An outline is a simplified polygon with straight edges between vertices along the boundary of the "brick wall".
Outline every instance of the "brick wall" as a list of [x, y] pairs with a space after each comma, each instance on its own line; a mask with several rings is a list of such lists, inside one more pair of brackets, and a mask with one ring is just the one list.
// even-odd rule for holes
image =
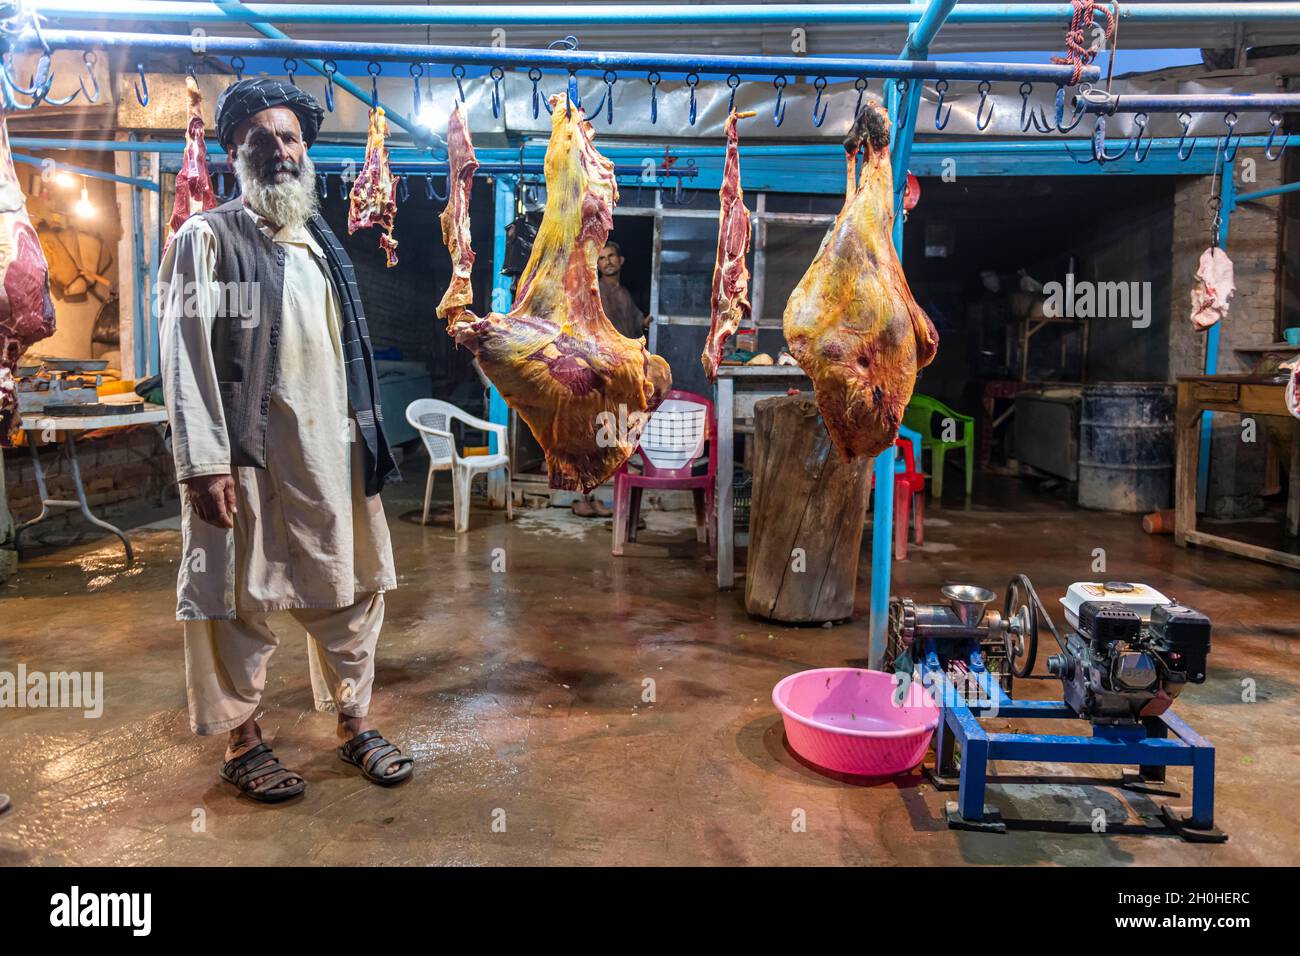
[[[162, 439], [160, 427], [146, 425], [87, 433], [77, 440], [78, 459], [88, 503], [96, 515], [127, 502], [176, 494], [172, 458]], [[20, 523], [36, 516], [42, 508], [30, 452], [26, 447], [4, 450], [4, 468], [8, 505], [14, 521]], [[51, 445], [40, 448], [49, 497], [72, 500], [76, 497], [67, 461]], [[77, 510], [57, 509], [42, 527], [85, 522]]]
[[[1220, 323], [1219, 374], [1250, 372], [1251, 356], [1237, 354], [1235, 348], [1266, 344], [1276, 340], [1278, 301], [1277, 268], [1280, 244], [1279, 200], [1275, 197], [1240, 206], [1231, 217], [1226, 251], [1233, 262], [1236, 289], [1228, 314]], [[1206, 334], [1195, 330], [1190, 321], [1190, 296], [1200, 255], [1209, 246], [1211, 213], [1206, 204], [1212, 180], [1207, 176], [1180, 178], [1175, 189], [1173, 263], [1170, 333], [1170, 378], [1204, 371]], [[1261, 512], [1266, 449], [1263, 442], [1243, 443], [1239, 416], [1215, 415], [1214, 420], [1207, 512], [1218, 517], [1247, 516]], [[1238, 192], [1253, 191], [1281, 184], [1282, 163], [1265, 161], [1259, 151], [1239, 154], [1234, 164]]]

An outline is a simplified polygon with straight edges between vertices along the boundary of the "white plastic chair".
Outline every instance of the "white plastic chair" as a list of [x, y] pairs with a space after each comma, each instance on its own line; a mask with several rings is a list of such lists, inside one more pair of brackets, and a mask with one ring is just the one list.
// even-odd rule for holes
[[430, 457], [430, 463], [425, 492], [422, 525], [427, 521], [435, 472], [448, 470], [452, 472], [455, 528], [457, 532], [468, 532], [472, 480], [475, 475], [504, 468], [506, 481], [505, 495], [507, 520], [512, 520], [512, 491], [509, 455], [503, 451], [493, 454], [462, 457], [457, 450], [451, 427], [452, 420], [458, 420], [470, 426], [496, 435], [498, 449], [505, 449], [507, 440], [507, 427], [477, 418], [449, 403], [435, 399], [419, 399], [407, 406], [406, 415], [408, 423], [419, 432]]

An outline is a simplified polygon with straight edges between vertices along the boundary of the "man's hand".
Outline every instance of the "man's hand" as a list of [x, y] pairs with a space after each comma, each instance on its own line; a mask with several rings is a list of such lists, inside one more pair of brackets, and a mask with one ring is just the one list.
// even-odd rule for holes
[[236, 506], [235, 482], [231, 474], [198, 476], [184, 482], [187, 499], [201, 519], [210, 524], [220, 528], [233, 528]]

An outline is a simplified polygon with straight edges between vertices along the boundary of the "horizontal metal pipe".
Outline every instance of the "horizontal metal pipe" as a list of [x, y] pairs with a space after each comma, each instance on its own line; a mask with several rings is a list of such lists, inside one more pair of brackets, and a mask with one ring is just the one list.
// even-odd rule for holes
[[[1025, 154], [1065, 154], [1066, 147], [1087, 152], [1092, 137], [1064, 139], [939, 142], [917, 142], [912, 149], [915, 154], [930, 155], [1018, 153]], [[30, 150], [76, 150], [117, 152], [179, 154], [184, 150], [184, 141], [133, 142], [129, 141], [61, 139], [21, 136], [13, 136], [10, 143], [15, 147]], [[818, 154], [843, 156], [843, 148], [837, 143], [822, 144], [758, 145], [745, 147], [745, 155], [775, 157], [798, 157]], [[318, 143], [309, 150], [313, 158], [321, 161], [361, 158], [365, 147]], [[1181, 140], [1177, 136], [1151, 139], [1153, 150], [1169, 150], [1196, 145], [1213, 149], [1222, 138], [1201, 136]], [[662, 156], [663, 144], [641, 145], [603, 145], [599, 151], [608, 157], [644, 156], [652, 152]], [[675, 157], [719, 157], [725, 154], [724, 146], [673, 146]], [[393, 147], [389, 150], [390, 162], [417, 162], [430, 156], [427, 151], [411, 148]], [[1268, 135], [1241, 136], [1241, 148], [1262, 148], [1268, 144]], [[478, 149], [477, 155], [494, 159], [519, 154], [517, 149]], [[1300, 146], [1300, 133], [1276, 137], [1273, 146]], [[546, 149], [543, 141], [526, 144], [526, 151], [540, 154]], [[208, 143], [209, 157], [225, 156], [218, 145]]]
[[[86, 177], [127, 184], [135, 187], [158, 192], [159, 188], [158, 184], [150, 180], [123, 176], [101, 170], [58, 162], [55, 167], [59, 170]], [[19, 163], [36, 166], [44, 166], [50, 159], [31, 156], [20, 153], [12, 153], [13, 160]]]
[[1116, 113], [1170, 113], [1208, 111], [1219, 112], [1250, 112], [1300, 110], [1300, 94], [1261, 94], [1257, 93], [1223, 94], [1127, 94], [1107, 95], [1103, 91], [1093, 90], [1074, 97], [1074, 107], [1089, 113], [1112, 115]]
[[[510, 67], [531, 66], [572, 71], [639, 70], [705, 74], [812, 75], [831, 77], [864, 77], [969, 80], [1039, 81], [1070, 85], [1074, 68], [1069, 65], [897, 60], [874, 58], [823, 58], [586, 52], [578, 50], [553, 50], [286, 39], [174, 35], [48, 29], [41, 32], [51, 49], [130, 49], [139, 51], [192, 52], [200, 41], [205, 55], [280, 56], [342, 60], [388, 60], [408, 62]], [[39, 39], [28, 29], [16, 40], [16, 50], [39, 49]], [[1098, 80], [1100, 67], [1083, 67], [1081, 80]]]
[[1240, 203], [1300, 191], [1300, 182], [1295, 182], [1272, 188], [1246, 193], [1238, 193], [1234, 198], [1236, 203]]
[[[226, 20], [401, 25], [526, 25], [705, 24], [728, 25], [742, 23], [847, 24], [904, 24], [920, 21], [926, 8], [909, 3], [832, 3], [642, 4], [473, 4], [421, 6], [414, 5], [249, 3], [244, 12], [226, 13], [215, 4], [158, 0], [114, 3], [113, 14], [137, 20], [211, 22]], [[1300, 3], [1244, 2], [1214, 4], [1164, 2], [1120, 5], [1124, 22], [1274, 22], [1300, 18]], [[961, 3], [947, 17], [949, 23], [1067, 22], [1073, 13], [1070, 3]], [[91, 17], [97, 14], [82, 0], [37, 0], [38, 11], [49, 17]]]

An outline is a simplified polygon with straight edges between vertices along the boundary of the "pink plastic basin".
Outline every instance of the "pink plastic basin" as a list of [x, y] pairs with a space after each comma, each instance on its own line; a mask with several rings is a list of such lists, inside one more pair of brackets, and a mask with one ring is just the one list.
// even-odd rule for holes
[[818, 766], [841, 773], [868, 776], [889, 776], [904, 773], [921, 763], [939, 718], [939, 710], [923, 687], [914, 680], [898, 706], [894, 702], [896, 691], [894, 674], [857, 668], [821, 668], [796, 673], [781, 680], [773, 690], [773, 703], [782, 714], [788, 743], [795, 752]]

